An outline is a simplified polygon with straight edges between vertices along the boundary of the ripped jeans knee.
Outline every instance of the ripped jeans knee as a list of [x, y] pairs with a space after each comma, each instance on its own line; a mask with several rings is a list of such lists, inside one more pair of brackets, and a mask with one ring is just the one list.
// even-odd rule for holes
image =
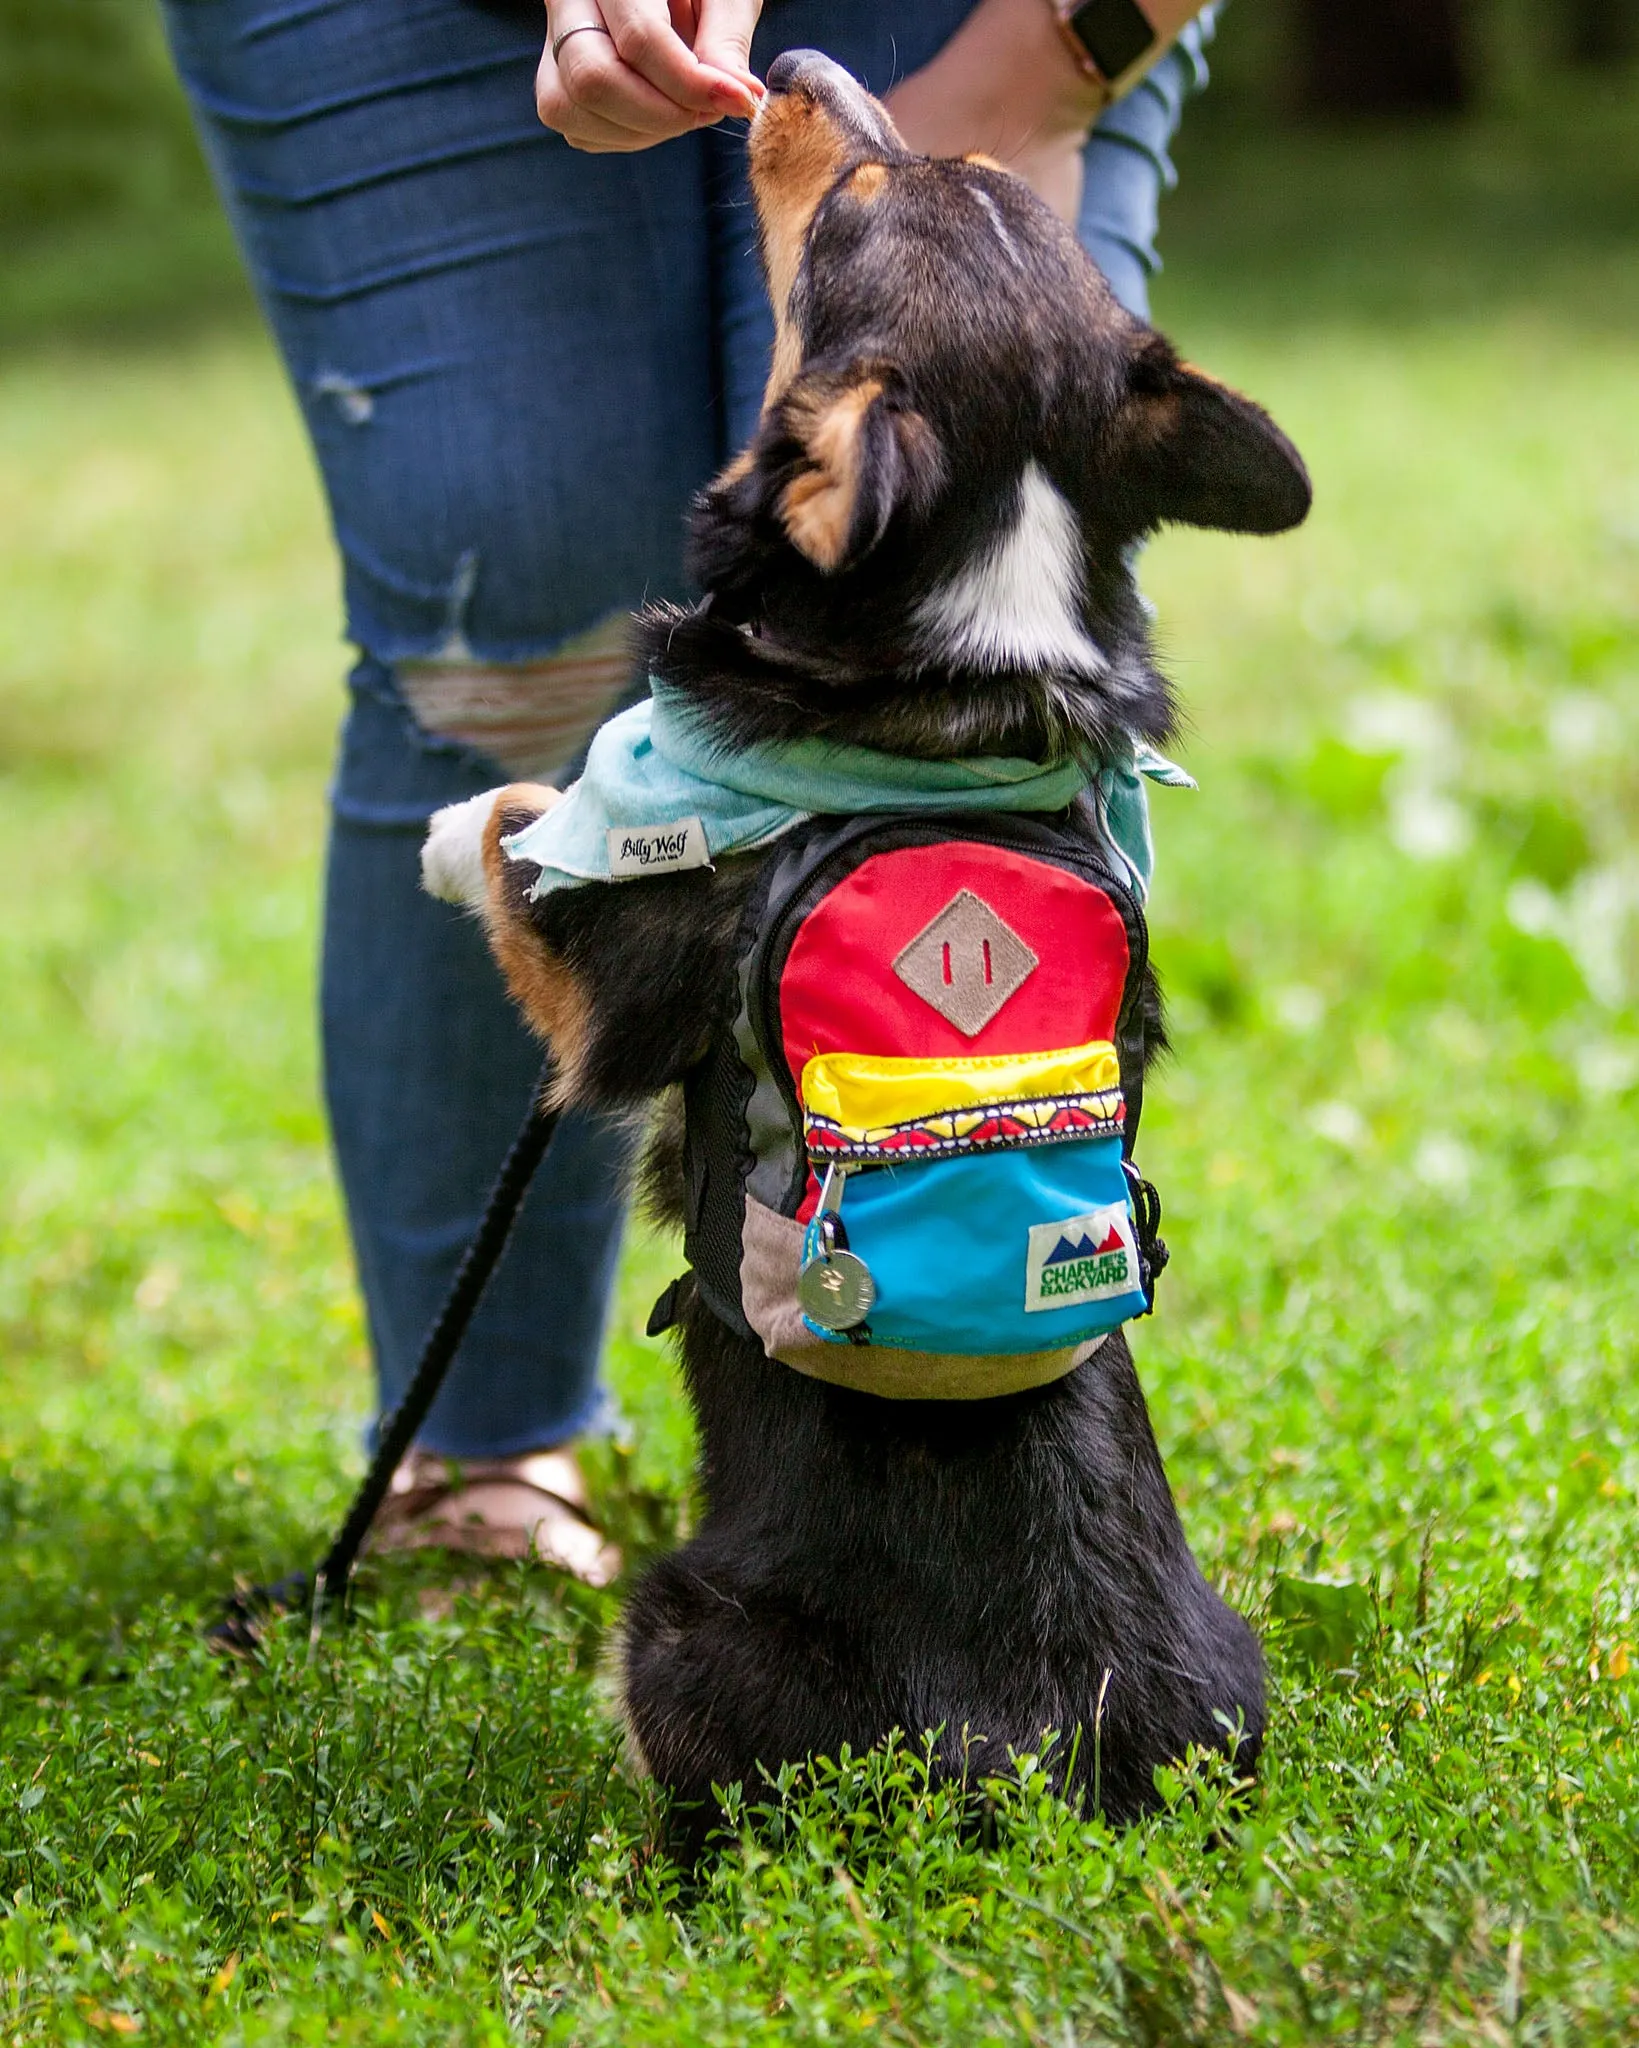
[[629, 645], [629, 613], [610, 614], [545, 658], [509, 663], [433, 658], [388, 663], [364, 654], [350, 673], [351, 707], [343, 729], [331, 797], [335, 818], [345, 826], [420, 834], [433, 811], [510, 779], [542, 780], [561, 785], [579, 773], [587, 745], [600, 723], [644, 692], [645, 679], [634, 671]]
[[642, 678], [634, 677], [628, 612], [611, 613], [540, 660], [501, 664], [458, 658], [400, 661], [395, 671], [400, 690], [418, 725], [429, 734], [458, 742], [499, 765], [514, 779], [556, 781], [577, 764], [598, 725], [642, 689]]

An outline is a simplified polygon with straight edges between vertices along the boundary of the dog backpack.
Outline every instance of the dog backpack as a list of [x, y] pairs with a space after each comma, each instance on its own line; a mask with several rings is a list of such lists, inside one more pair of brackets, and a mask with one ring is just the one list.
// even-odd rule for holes
[[1044, 1383], [1072, 1369], [1117, 1324], [1147, 1311], [1164, 1250], [1153, 1235], [1159, 1205], [1129, 1163], [1141, 1099], [1147, 938], [1142, 913], [1078, 808], [1060, 816], [814, 819], [785, 837], [766, 863], [740, 929], [737, 1013], [685, 1081], [686, 1253], [703, 1300], [722, 1321], [792, 1367], [837, 1384], [896, 1398], [976, 1399]]

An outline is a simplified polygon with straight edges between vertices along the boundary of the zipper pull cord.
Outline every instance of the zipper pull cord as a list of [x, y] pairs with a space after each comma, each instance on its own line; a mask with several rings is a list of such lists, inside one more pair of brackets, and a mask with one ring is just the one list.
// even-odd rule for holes
[[1133, 1206], [1140, 1264], [1140, 1278], [1146, 1302], [1145, 1314], [1153, 1312], [1155, 1285], [1170, 1259], [1169, 1247], [1159, 1233], [1162, 1215], [1161, 1199], [1155, 1186], [1142, 1176], [1132, 1160], [1123, 1160], [1123, 1169], [1128, 1181], [1129, 1195]]

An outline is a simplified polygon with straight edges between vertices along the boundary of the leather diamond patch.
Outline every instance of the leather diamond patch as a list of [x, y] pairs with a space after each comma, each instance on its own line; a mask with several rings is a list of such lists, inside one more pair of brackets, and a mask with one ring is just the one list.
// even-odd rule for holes
[[966, 1037], [975, 1037], [990, 1021], [1040, 964], [1037, 954], [978, 896], [964, 887], [893, 961], [893, 971], [905, 984]]

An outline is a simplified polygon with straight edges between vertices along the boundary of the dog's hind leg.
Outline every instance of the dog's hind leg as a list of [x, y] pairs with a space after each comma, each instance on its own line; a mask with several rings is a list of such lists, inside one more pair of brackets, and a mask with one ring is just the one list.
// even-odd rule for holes
[[697, 1835], [715, 1822], [717, 1809], [712, 1787], [740, 1783], [755, 1798], [765, 1769], [817, 1752], [834, 1754], [843, 1740], [865, 1748], [881, 1734], [845, 1685], [846, 1660], [824, 1626], [812, 1626], [788, 1606], [735, 1590], [736, 1578], [698, 1541], [652, 1566], [632, 1595], [621, 1629], [622, 1705], [628, 1734], [644, 1765], [685, 1810], [680, 1834]]

